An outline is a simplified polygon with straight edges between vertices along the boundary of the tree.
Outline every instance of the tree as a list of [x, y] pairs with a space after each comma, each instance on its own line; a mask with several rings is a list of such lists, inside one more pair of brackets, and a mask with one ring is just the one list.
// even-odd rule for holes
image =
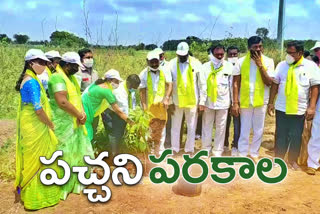
[[136, 50], [144, 50], [145, 48], [145, 44], [143, 43], [141, 43], [136, 46]]
[[55, 46], [72, 47], [85, 47], [89, 45], [84, 39], [73, 34], [65, 31], [56, 31], [52, 33], [50, 37], [50, 43]]
[[145, 49], [148, 50], [152, 50], [158, 47], [156, 46], [158, 45], [153, 44], [149, 44], [145, 46]]
[[20, 34], [16, 34], [13, 36], [15, 40], [14, 42], [18, 44], [24, 44], [28, 42], [29, 38], [27, 35]]
[[2, 42], [11, 43], [11, 39], [5, 34], [0, 34], [0, 42]]
[[256, 33], [257, 35], [264, 39], [267, 38], [269, 31], [267, 28], [261, 27], [263, 28], [257, 28]]

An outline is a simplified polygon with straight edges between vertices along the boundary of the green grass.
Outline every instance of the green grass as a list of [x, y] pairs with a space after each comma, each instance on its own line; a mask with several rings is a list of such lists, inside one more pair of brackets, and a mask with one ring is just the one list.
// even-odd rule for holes
[[[24, 56], [26, 51], [30, 48], [40, 48], [44, 51], [52, 50], [53, 49], [58, 50], [62, 54], [68, 51], [78, 51], [73, 49], [59, 48], [22, 46], [12, 45], [0, 45], [0, 81], [1, 79], [0, 88], [0, 118], [5, 118], [12, 119], [16, 117], [16, 113], [18, 93], [14, 90], [15, 84], [20, 75], [24, 65]], [[119, 71], [122, 77], [125, 78], [130, 74], [134, 73], [139, 74], [146, 65], [146, 57], [147, 51], [136, 51], [131, 49], [127, 50], [118, 50], [94, 49], [95, 67], [101, 77], [109, 69], [113, 68]], [[265, 53], [269, 57], [273, 58], [276, 64], [280, 61], [280, 53], [276, 50], [266, 50]], [[207, 53], [205, 52], [194, 52], [194, 56], [204, 63], [208, 60]], [[167, 61], [175, 57], [175, 51], [166, 52]]]

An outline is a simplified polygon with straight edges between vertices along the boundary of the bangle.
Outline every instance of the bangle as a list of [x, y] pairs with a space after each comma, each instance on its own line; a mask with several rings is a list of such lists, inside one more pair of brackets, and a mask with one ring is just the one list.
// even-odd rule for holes
[[167, 99], [171, 98], [169, 96], [165, 96], [166, 100]]

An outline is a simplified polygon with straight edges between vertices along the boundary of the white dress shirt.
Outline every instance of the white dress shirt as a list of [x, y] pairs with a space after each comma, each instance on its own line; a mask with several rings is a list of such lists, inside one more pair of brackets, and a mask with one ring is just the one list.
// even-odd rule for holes
[[[255, 84], [257, 72], [260, 72], [257, 67], [254, 61], [255, 60], [250, 59], [250, 70], [249, 81], [250, 95], [249, 93], [250, 99], [250, 104], [252, 107], [253, 103], [255, 87]], [[262, 55], [265, 67], [266, 67], [267, 73], [270, 77], [274, 77], [274, 60], [264, 55]], [[233, 76], [241, 75], [241, 67], [246, 57], [245, 55], [244, 57], [240, 58], [238, 62], [234, 67], [233, 74]], [[270, 87], [269, 87], [265, 85], [264, 102], [265, 106], [268, 102], [269, 98], [269, 93]], [[241, 91], [241, 87], [240, 86], [239, 99], [240, 100]]]

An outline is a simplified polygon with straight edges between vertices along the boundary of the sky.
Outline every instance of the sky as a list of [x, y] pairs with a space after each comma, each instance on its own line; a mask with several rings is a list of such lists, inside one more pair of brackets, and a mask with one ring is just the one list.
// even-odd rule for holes
[[[84, 20], [84, 7], [88, 12], [88, 26], [92, 35], [88, 39], [90, 43], [97, 44], [113, 45], [116, 43], [124, 45], [136, 44], [140, 43], [161, 45], [165, 41], [171, 39], [184, 39], [188, 36], [194, 36], [204, 39], [222, 39], [228, 37], [247, 37], [253, 35], [258, 27], [264, 27], [268, 29], [270, 38], [275, 38], [277, 34], [277, 24], [279, 0], [86, 0], [83, 8], [83, 0], [0, 0], [0, 33], [5, 33], [12, 38], [15, 33], [27, 34], [33, 40], [49, 40], [50, 34], [55, 30], [71, 32], [86, 39]], [[285, 0], [286, 4], [284, 32], [284, 39], [320, 39], [319, 17], [320, 5], [320, 0]]]

